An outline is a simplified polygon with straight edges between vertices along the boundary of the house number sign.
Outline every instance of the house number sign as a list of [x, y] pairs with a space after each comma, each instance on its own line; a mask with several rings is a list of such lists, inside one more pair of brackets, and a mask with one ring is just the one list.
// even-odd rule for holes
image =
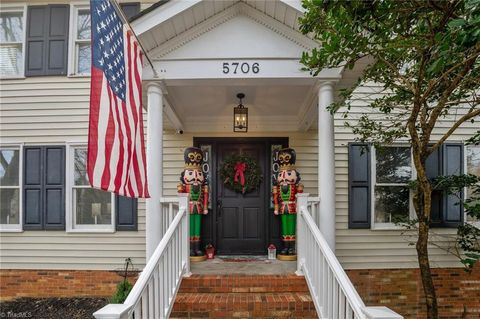
[[224, 74], [258, 74], [260, 71], [260, 66], [258, 62], [251, 63], [249, 62], [223, 62], [223, 68], [222, 70]]

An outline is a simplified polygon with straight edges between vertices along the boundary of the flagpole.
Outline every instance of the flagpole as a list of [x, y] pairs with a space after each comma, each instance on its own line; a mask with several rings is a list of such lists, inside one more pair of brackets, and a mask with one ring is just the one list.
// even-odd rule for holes
[[157, 72], [145, 49], [143, 47], [135, 32], [133, 30], [128, 20], [124, 14], [123, 11], [119, 5], [116, 0], [109, 0], [114, 6], [117, 12], [121, 17], [124, 21], [134, 36], [143, 52], [146, 58], [152, 69], [155, 78], [159, 77]]

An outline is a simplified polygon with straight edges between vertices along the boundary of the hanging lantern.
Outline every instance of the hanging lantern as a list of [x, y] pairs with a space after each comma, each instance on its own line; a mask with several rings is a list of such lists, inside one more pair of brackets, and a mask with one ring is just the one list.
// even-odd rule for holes
[[242, 100], [245, 96], [246, 95], [242, 93], [238, 93], [236, 97], [240, 100], [238, 106], [234, 107], [234, 122], [233, 131], [236, 132], [247, 132], [248, 130], [248, 108], [247, 108], [242, 104]]

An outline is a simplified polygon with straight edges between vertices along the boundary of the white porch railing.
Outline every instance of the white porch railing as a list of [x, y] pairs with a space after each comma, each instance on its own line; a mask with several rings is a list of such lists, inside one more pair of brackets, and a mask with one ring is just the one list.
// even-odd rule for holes
[[168, 318], [174, 303], [176, 294], [180, 285], [183, 276], [190, 276], [189, 251], [189, 238], [188, 193], [176, 198], [161, 198], [162, 216], [162, 239], [139, 277], [132, 290], [123, 304], [110, 304], [94, 313], [95, 319], [122, 319], [133, 318], [137, 319]]
[[297, 245], [298, 249], [297, 274], [304, 275], [314, 302], [319, 318], [326, 319], [402, 319], [402, 316], [385, 307], [366, 307], [338, 260], [319, 230], [319, 198], [308, 198], [308, 194], [297, 194], [297, 200]]

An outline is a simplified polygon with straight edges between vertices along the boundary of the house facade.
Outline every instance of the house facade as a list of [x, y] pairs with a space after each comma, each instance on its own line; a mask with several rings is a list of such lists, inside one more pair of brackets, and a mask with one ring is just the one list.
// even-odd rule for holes
[[[315, 40], [300, 33], [298, 19], [304, 10], [298, 1], [119, 1], [153, 65], [145, 64], [143, 71], [143, 96], [149, 182], [152, 200], [131, 200], [89, 188], [86, 178], [86, 154], [90, 84], [90, 15], [88, 2], [58, 0], [27, 2], [4, 0], [0, 12], [0, 148], [2, 165], [0, 169], [0, 251], [1, 299], [23, 296], [47, 296], [110, 295], [120, 278], [115, 271], [121, 269], [126, 258], [131, 258], [135, 267], [141, 271], [159, 243], [163, 229], [159, 216], [161, 196], [176, 196], [185, 147], [198, 146], [204, 150], [209, 166], [209, 214], [202, 219], [202, 244], [214, 244], [220, 254], [265, 254], [268, 244], [280, 244], [279, 220], [273, 213], [270, 184], [274, 151], [282, 147], [294, 147], [305, 192], [320, 199], [319, 228], [362, 297], [370, 303], [385, 305], [406, 316], [420, 315], [423, 310], [415, 247], [409, 244], [416, 238], [394, 223], [402, 218], [415, 218], [407, 183], [415, 176], [410, 150], [402, 140], [381, 152], [357, 143], [346, 121], [353, 125], [362, 113], [372, 113], [368, 105], [381, 91], [377, 84], [365, 85], [356, 91], [350, 117], [344, 120], [341, 110], [333, 116], [325, 109], [339, 97], [340, 89], [353, 85], [368, 60], [351, 69], [326, 69], [314, 77], [302, 70], [298, 59], [302, 53], [319, 45]], [[468, 311], [479, 314], [480, 308], [463, 296], [480, 297], [480, 277], [478, 273], [466, 274], [454, 253], [455, 226], [470, 221], [451, 197], [439, 193], [433, 214], [435, 220], [430, 255], [444, 311], [460, 315], [466, 305]], [[461, 126], [429, 163], [432, 176], [467, 172], [480, 175], [480, 147], [464, 144], [478, 129], [478, 124], [467, 123]], [[226, 190], [217, 172], [227, 155], [238, 152], [257, 160], [264, 180], [258, 190], [244, 196]], [[233, 108], [238, 105], [237, 93], [245, 93], [243, 103], [248, 109], [248, 132], [233, 132]], [[438, 139], [457, 115], [453, 114], [444, 119], [433, 137]]]

